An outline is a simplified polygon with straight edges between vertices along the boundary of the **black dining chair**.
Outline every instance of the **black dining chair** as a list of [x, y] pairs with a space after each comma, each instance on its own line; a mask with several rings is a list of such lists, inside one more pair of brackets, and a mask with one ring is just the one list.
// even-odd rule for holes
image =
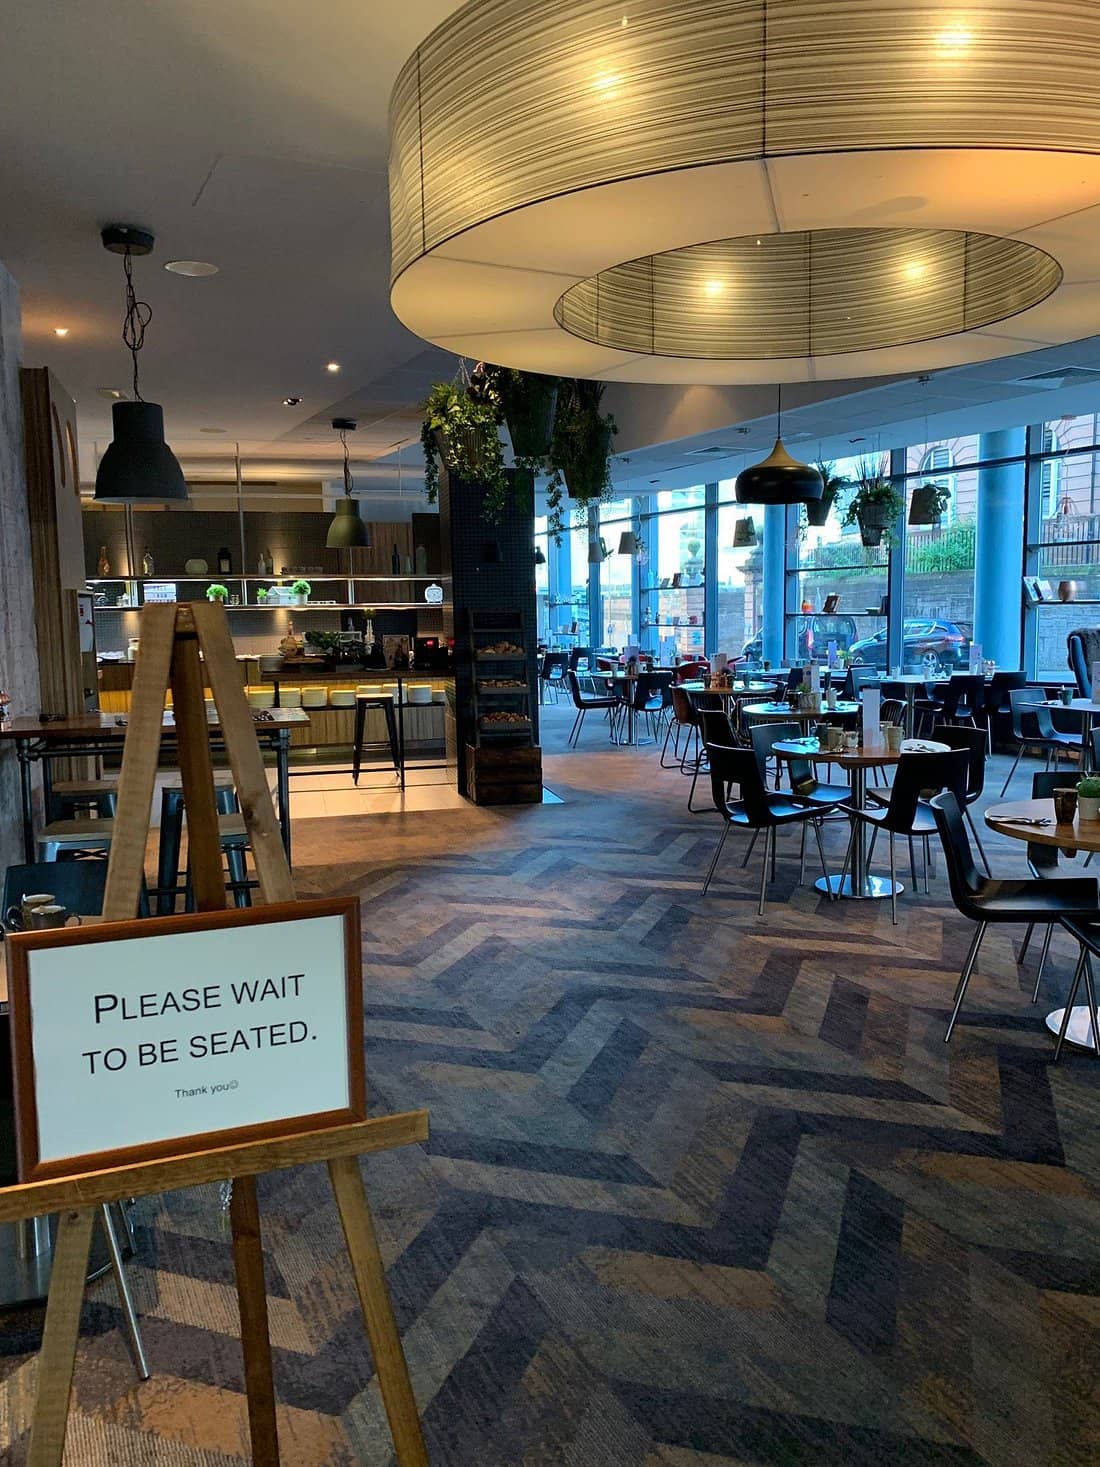
[[1041, 704], [1046, 695], [1042, 687], [1025, 687], [1021, 689], [1011, 689], [1008, 694], [1012, 723], [1012, 736], [1019, 746], [1016, 756], [1001, 791], [1003, 797], [1025, 750], [1031, 746], [1046, 750], [1046, 769], [1050, 769], [1052, 758], [1056, 769], [1059, 756], [1071, 750], [1082, 752], [1081, 734], [1063, 732], [1055, 730], [1050, 709]]
[[984, 779], [988, 746], [987, 729], [946, 723], [936, 723], [932, 731], [932, 740], [943, 743], [954, 749], [966, 749], [968, 757], [965, 802], [961, 801], [964, 815], [987, 875], [993, 875], [972, 814], [972, 807], [981, 797], [984, 792]]
[[1095, 918], [1100, 901], [1100, 890], [1095, 877], [1007, 879], [984, 878], [975, 867], [959, 801], [947, 790], [931, 799], [930, 805], [942, 843], [952, 898], [957, 910], [977, 924], [955, 991], [952, 1010], [944, 1038], [946, 1044], [952, 1036], [986, 931], [991, 923], [1041, 924], [1073, 921], [1086, 923]]
[[553, 692], [555, 703], [559, 694], [565, 691], [565, 675], [567, 668], [566, 653], [546, 653], [543, 658], [539, 671], [540, 701], [546, 688]]
[[1086, 991], [1086, 1003], [1090, 1018], [1089, 1030], [1091, 1034], [1094, 1052], [1100, 1058], [1100, 1031], [1097, 1024], [1097, 1010], [1096, 991], [1092, 966], [1092, 957], [1100, 955], [1100, 928], [1095, 923], [1063, 916], [1060, 924], [1080, 945], [1079, 959], [1066, 1000], [1053, 1056], [1055, 1063], [1059, 1060], [1080, 985], [1083, 977]]
[[590, 711], [605, 711], [608, 715], [610, 727], [609, 738], [614, 741], [616, 719], [623, 706], [621, 700], [615, 696], [586, 696], [582, 694], [576, 672], [567, 669], [565, 673], [566, 682], [572, 701], [577, 713], [568, 741], [570, 745], [577, 747], [585, 716]]
[[983, 711], [989, 738], [989, 747], [992, 752], [995, 742], [996, 720], [1010, 716], [1011, 712], [1008, 696], [1011, 691], [1027, 687], [1026, 675], [1020, 671], [1001, 671], [993, 673], [986, 688]]
[[[717, 745], [707, 745], [713, 804], [724, 819], [723, 831], [703, 884], [703, 896], [707, 893], [729, 831], [734, 827], [756, 833], [763, 830], [765, 835], [757, 914], [764, 915], [769, 866], [774, 876], [776, 831], [782, 826], [810, 823], [813, 827], [827, 889], [832, 890], [819, 826], [824, 809], [789, 795], [768, 791], [761, 777], [756, 755], [752, 748], [729, 748]], [[729, 800], [727, 791], [736, 784], [739, 792], [738, 800]], [[804, 847], [803, 843], [801, 871], [804, 876]]]
[[889, 838], [889, 867], [892, 923], [897, 924], [895, 837], [901, 835], [909, 842], [910, 866], [914, 890], [917, 884], [913, 839], [918, 838], [923, 842], [925, 867], [925, 889], [927, 894], [930, 862], [929, 838], [936, 830], [935, 820], [924, 799], [929, 793], [951, 788], [963, 796], [965, 792], [967, 755], [963, 750], [939, 753], [907, 753], [899, 761], [885, 807], [851, 808], [852, 830], [841, 874], [841, 883], [846, 875], [860, 823], [871, 826], [874, 832], [868, 855], [869, 866], [879, 831], [885, 831]]
[[[1056, 878], [1060, 877], [1059, 848], [1044, 842], [1029, 840], [1026, 844], [1026, 860], [1032, 875], [1038, 878]], [[1067, 787], [1067, 777], [1055, 771], [1039, 771], [1032, 775], [1031, 799], [1052, 799], [1055, 789]], [[1053, 931], [1053, 924], [1046, 923], [1032, 998], [1033, 1003], [1038, 1000]], [[1021, 946], [1018, 962], [1024, 964], [1036, 924], [1029, 923]]]
[[[5, 920], [10, 908], [18, 906], [27, 894], [40, 892], [51, 893], [58, 903], [79, 916], [98, 916], [102, 913], [108, 862], [101, 859], [81, 859], [30, 863], [8, 867], [4, 875], [2, 906], [0, 910]], [[148, 890], [143, 875], [134, 916], [150, 917], [150, 904]]]
[[748, 730], [750, 744], [756, 755], [762, 778], [766, 786], [768, 782], [768, 762], [774, 760], [774, 788], [779, 790], [784, 761], [773, 753], [775, 743], [799, 738], [802, 732], [800, 724], [794, 721], [772, 721], [753, 724]]

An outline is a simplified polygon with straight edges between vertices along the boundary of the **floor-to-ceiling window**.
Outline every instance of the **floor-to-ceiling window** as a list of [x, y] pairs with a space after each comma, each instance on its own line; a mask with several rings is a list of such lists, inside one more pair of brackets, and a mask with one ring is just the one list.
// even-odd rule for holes
[[654, 653], [675, 648], [682, 657], [704, 653], [706, 644], [705, 611], [705, 491], [702, 485], [687, 489], [658, 491], [649, 501], [649, 513], [641, 516], [641, 531], [646, 550], [641, 587], [642, 648]]
[[635, 624], [633, 594], [634, 558], [619, 552], [623, 532], [633, 532], [634, 503], [632, 499], [621, 499], [600, 506], [599, 533], [607, 553], [599, 568], [601, 633], [602, 645], [619, 649], [637, 643], [638, 628]]
[[[975, 466], [979, 439], [974, 435], [909, 446], [904, 457], [910, 474], [899, 486], [905, 499], [906, 525], [901, 665], [907, 670], [968, 670], [975, 612], [976, 516], [979, 473]], [[946, 495], [937, 524], [908, 524], [916, 501], [918, 515], [932, 487]]]
[[708, 628], [708, 646], [732, 659], [746, 655], [760, 657], [760, 652], [756, 646], [761, 634], [763, 597], [762, 572], [763, 513], [760, 507], [740, 505], [733, 501], [734, 480], [719, 481], [717, 510], [716, 623], [711, 636]]
[[1093, 447], [1100, 436], [1097, 415], [1089, 414], [1047, 422], [1031, 434], [1041, 451], [1029, 474], [1029, 483], [1039, 502], [1030, 520], [1033, 530], [1028, 559], [1043, 599], [1033, 606], [1034, 635], [1031, 639], [1034, 673], [1041, 678], [1068, 678], [1066, 636], [1073, 628], [1100, 624], [1100, 452]]

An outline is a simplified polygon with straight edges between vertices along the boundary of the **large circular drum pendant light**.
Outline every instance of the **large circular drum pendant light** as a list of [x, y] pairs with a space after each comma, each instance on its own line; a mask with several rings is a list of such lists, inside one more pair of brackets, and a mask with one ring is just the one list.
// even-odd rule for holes
[[830, 11], [813, 0], [468, 0], [427, 37], [402, 69], [390, 100], [392, 307], [409, 328], [450, 351], [537, 372], [627, 381], [707, 384], [822, 380], [949, 367], [1100, 334], [1100, 293], [1093, 286], [1100, 236], [1100, 7], [1095, 0], [1056, 0], [1057, 18], [1033, 0], [853, 0]]
[[123, 256], [124, 264], [126, 310], [122, 333], [124, 342], [131, 355], [134, 402], [115, 401], [112, 406], [113, 439], [101, 459], [96, 476], [94, 499], [99, 502], [152, 504], [188, 500], [188, 490], [181, 467], [165, 440], [162, 407], [140, 398], [138, 358], [153, 311], [147, 302], [137, 300], [132, 277], [132, 257], [151, 254], [155, 243], [153, 233], [129, 225], [111, 225], [100, 233], [104, 249]]
[[347, 439], [348, 432], [356, 429], [358, 420], [343, 418], [332, 419], [332, 426], [339, 432], [343, 453], [344, 498], [336, 504], [336, 511], [328, 529], [326, 540], [326, 548], [371, 548], [371, 539], [368, 526], [362, 520], [358, 501], [353, 496], [354, 481], [351, 474], [349, 449]]
[[815, 502], [821, 499], [824, 488], [823, 476], [815, 467], [795, 460], [786, 450], [781, 438], [782, 389], [780, 387], [777, 411], [777, 437], [771, 453], [766, 459], [741, 471], [735, 480], [735, 498], [740, 504], [784, 505]]

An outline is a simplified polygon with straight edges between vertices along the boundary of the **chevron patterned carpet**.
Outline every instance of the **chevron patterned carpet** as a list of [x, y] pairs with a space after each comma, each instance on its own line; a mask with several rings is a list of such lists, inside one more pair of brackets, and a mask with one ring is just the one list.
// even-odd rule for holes
[[[1032, 959], [1017, 972], [1018, 934], [991, 934], [955, 1041], [942, 1044], [949, 999], [970, 933], [934, 879], [930, 898], [906, 892], [895, 929], [886, 903], [831, 905], [797, 881], [797, 864], [783, 847], [766, 917], [756, 917], [756, 858], [744, 872], [732, 839], [710, 896], [698, 893], [719, 829], [716, 815], [687, 815], [685, 780], [657, 769], [656, 750], [611, 750], [594, 726], [581, 753], [548, 757], [548, 782], [565, 803], [511, 812], [476, 810], [306, 821], [297, 828], [300, 891], [362, 894], [368, 1079], [374, 1112], [429, 1106], [431, 1144], [370, 1160], [365, 1167], [433, 1464], [437, 1467], [866, 1467], [872, 1464], [1059, 1467], [1100, 1462], [1100, 1066], [1078, 1053], [1055, 1066], [1040, 1017], [1063, 991], [1072, 954], [1057, 947], [1042, 1004], [1031, 1007]], [[129, 1362], [108, 1282], [88, 1291], [66, 1462], [84, 1467], [240, 1467], [249, 1457], [229, 1244], [210, 1190], [139, 1203], [133, 1280], [154, 1378], [139, 1385]], [[289, 1467], [390, 1463], [389, 1441], [325, 1177], [310, 1169], [269, 1180], [262, 1189], [283, 1461]], [[24, 1461], [40, 1319], [10, 1315], [0, 1336], [0, 1463]], [[990, 846], [1001, 871], [1022, 871], [1022, 846], [1005, 840]], [[569, 719], [552, 709], [545, 741], [561, 750]], [[827, 843], [839, 867], [842, 828]]]

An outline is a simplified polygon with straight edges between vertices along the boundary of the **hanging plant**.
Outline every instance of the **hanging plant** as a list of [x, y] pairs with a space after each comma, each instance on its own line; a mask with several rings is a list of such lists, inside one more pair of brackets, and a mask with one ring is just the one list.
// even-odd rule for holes
[[914, 490], [911, 498], [908, 519], [908, 523], [913, 526], [925, 525], [938, 526], [950, 501], [951, 493], [947, 486], [930, 482], [926, 482]]
[[487, 368], [493, 375], [503, 417], [509, 432], [516, 466], [537, 473], [550, 453], [560, 382], [558, 377], [506, 368]]
[[822, 527], [826, 525], [828, 518], [838, 494], [849, 482], [844, 476], [837, 474], [835, 464], [831, 462], [821, 462], [815, 465], [822, 478], [824, 487], [821, 499], [805, 502], [805, 526]]
[[849, 502], [842, 523], [843, 527], [858, 526], [862, 544], [869, 548], [892, 543], [892, 526], [904, 509], [904, 500], [889, 478], [889, 456], [884, 454], [880, 457], [860, 459], [855, 480], [856, 490]]
[[502, 420], [500, 398], [491, 375], [479, 366], [465, 383], [439, 383], [433, 387], [425, 404], [421, 430], [421, 441], [425, 459], [425, 487], [429, 501], [434, 503], [438, 497], [440, 460], [455, 477], [484, 486], [485, 511], [488, 518], [497, 520], [506, 503], [508, 488], [498, 427]]
[[600, 410], [605, 384], [587, 379], [563, 379], [560, 385], [550, 453], [551, 476], [548, 488], [548, 505], [553, 533], [560, 534], [562, 526], [562, 486], [577, 504], [584, 522], [590, 505], [608, 497], [612, 487], [610, 464], [612, 438], [618, 432], [613, 416]]

